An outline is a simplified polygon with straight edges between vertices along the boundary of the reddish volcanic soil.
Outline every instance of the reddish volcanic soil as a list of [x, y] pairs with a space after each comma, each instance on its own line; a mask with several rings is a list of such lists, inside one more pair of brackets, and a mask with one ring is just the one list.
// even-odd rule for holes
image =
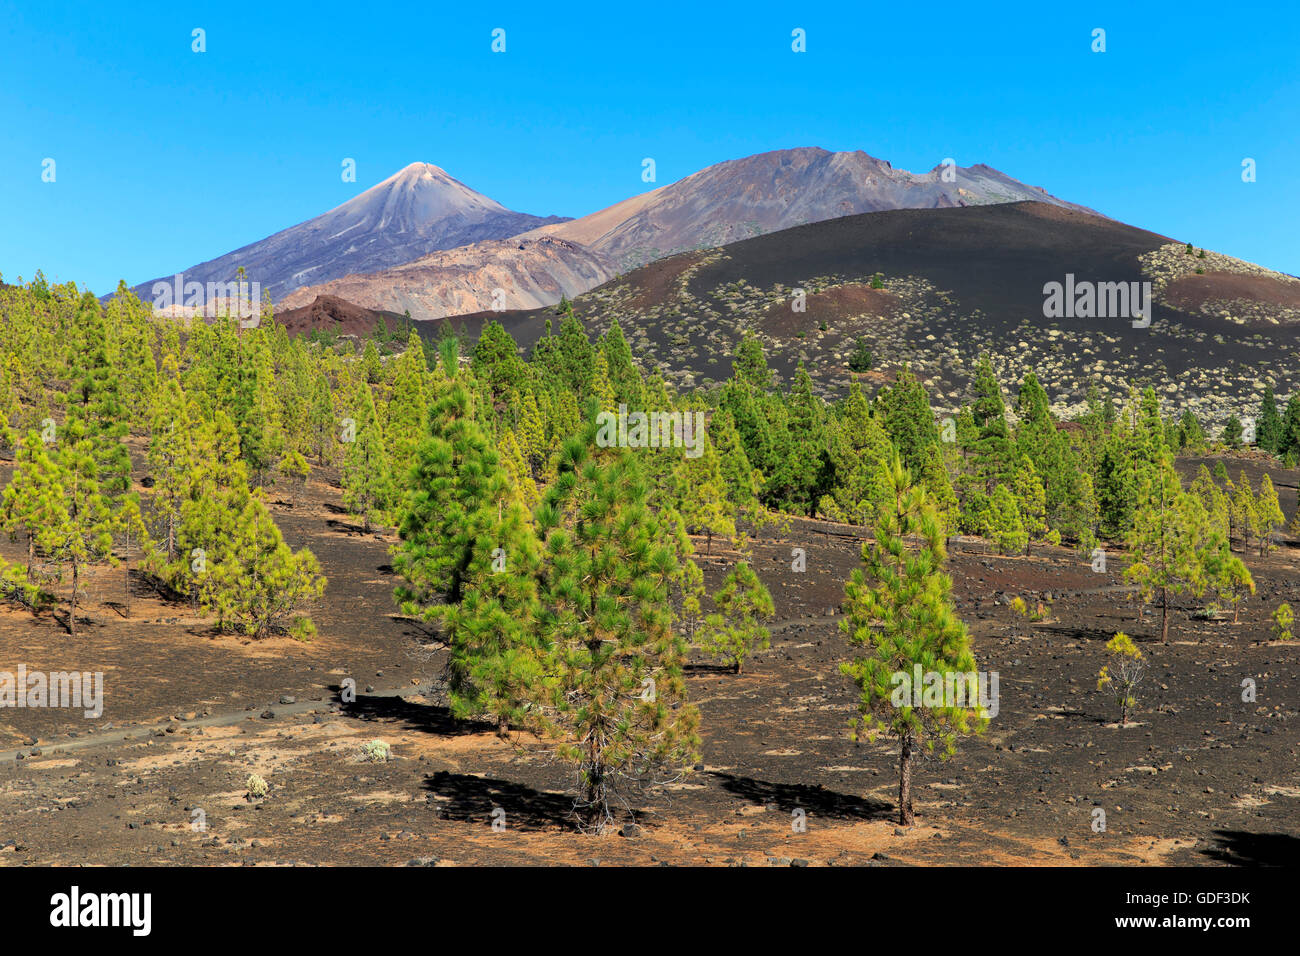
[[1174, 307], [1193, 311], [1210, 301], [1246, 300], [1279, 305], [1288, 308], [1300, 308], [1300, 282], [1289, 282], [1274, 276], [1227, 273], [1220, 272], [1183, 276], [1169, 283], [1164, 294]]

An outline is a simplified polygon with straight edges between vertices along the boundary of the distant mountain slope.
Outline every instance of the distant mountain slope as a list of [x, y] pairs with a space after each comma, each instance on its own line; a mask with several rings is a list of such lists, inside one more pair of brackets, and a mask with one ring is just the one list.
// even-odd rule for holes
[[[565, 217], [540, 217], [511, 211], [453, 178], [440, 168], [427, 163], [415, 163], [331, 211], [216, 258], [183, 270], [186, 280], [228, 282], [242, 265], [250, 281], [258, 281], [276, 302], [293, 289], [354, 273], [371, 272], [406, 263], [426, 254], [485, 240], [508, 238], [542, 225], [566, 222]], [[137, 294], [149, 301], [154, 280], [136, 286]]]
[[[905, 208], [947, 208], [1034, 199], [1063, 208], [1096, 215], [983, 165], [965, 168], [941, 166], [917, 176], [864, 154], [802, 148], [770, 152], [718, 164], [677, 182], [632, 197], [580, 219], [545, 225], [517, 237], [529, 240], [548, 238], [566, 241], [565, 246], [499, 245], [427, 260], [414, 273], [405, 269], [355, 270], [345, 279], [309, 283], [288, 301], [291, 306], [304, 304], [317, 294], [334, 294], [371, 308], [401, 311], [410, 308], [413, 317], [428, 319], [483, 309], [493, 287], [506, 288], [509, 308], [545, 306], [587, 290], [620, 272], [683, 250], [712, 247], [801, 224], [872, 211]], [[489, 275], [513, 277], [489, 281]]]
[[[576, 311], [593, 334], [619, 321], [639, 362], [684, 385], [716, 383], [729, 377], [731, 352], [746, 331], [762, 337], [773, 369], [787, 382], [801, 360], [823, 392], [841, 392], [854, 380], [865, 380], [872, 390], [908, 363], [929, 386], [936, 409], [953, 409], [966, 395], [975, 361], [987, 352], [1010, 390], [1034, 369], [1062, 412], [1079, 411], [1091, 381], [1113, 395], [1124, 394], [1128, 382], [1155, 384], [1172, 415], [1192, 408], [1206, 426], [1221, 426], [1230, 413], [1255, 415], [1266, 382], [1285, 396], [1300, 387], [1300, 313], [1296, 310], [1298, 280], [1213, 254], [1188, 253], [1170, 238], [1060, 205], [1023, 202], [973, 207], [883, 211], [813, 223], [707, 250], [686, 252], [633, 270], [573, 300]], [[1090, 283], [1153, 283], [1154, 304], [1151, 326], [1135, 329], [1130, 316], [1046, 318], [1044, 286], [1071, 276]], [[457, 318], [473, 334], [489, 319], [499, 319], [526, 349], [541, 336], [550, 309]], [[848, 370], [847, 359], [860, 338], [876, 357], [876, 370], [862, 377]], [[1229, 306], [1202, 309], [1205, 296]], [[803, 290], [803, 311], [795, 309], [796, 289]]]
[[402, 313], [408, 310], [414, 320], [427, 320], [492, 309], [494, 292], [500, 290], [500, 306], [505, 309], [530, 309], [558, 302], [563, 295], [574, 296], [610, 279], [615, 273], [611, 263], [603, 256], [579, 244], [548, 236], [479, 242], [450, 250], [435, 252], [408, 263], [374, 273], [350, 275], [293, 291], [279, 303], [289, 310], [308, 304], [319, 295], [334, 296], [368, 309]]
[[861, 152], [835, 152], [809, 147], [774, 151], [719, 163], [669, 185], [635, 196], [595, 213], [565, 223], [540, 227], [538, 232], [582, 242], [611, 257], [622, 271], [683, 250], [719, 245], [799, 225], [867, 212], [909, 208], [944, 208], [1032, 200], [1090, 213], [1086, 208], [1059, 199], [985, 165], [962, 167], [940, 165], [924, 174], [912, 174]]

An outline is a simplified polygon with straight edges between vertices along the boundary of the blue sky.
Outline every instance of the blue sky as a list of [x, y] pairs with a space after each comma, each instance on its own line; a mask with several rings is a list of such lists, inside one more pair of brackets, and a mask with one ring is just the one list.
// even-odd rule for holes
[[[264, 237], [345, 201], [413, 161], [429, 161], [514, 210], [580, 216], [643, 190], [641, 159], [656, 159], [659, 186], [724, 159], [795, 145], [860, 150], [917, 172], [952, 156], [963, 166], [979, 162], [1135, 225], [1288, 272], [1300, 274], [1300, 190], [1300, 5], [1181, 3], [996, 4], [745, 4], [730, 12], [705, 3], [508, 4], [246, 3], [52, 3], [0, 4], [0, 272], [9, 282], [42, 268], [50, 279], [75, 280], [99, 293], [175, 271]], [[341, 182], [340, 163], [349, 156], [357, 161], [357, 183]], [[1257, 182], [1242, 183], [1240, 165], [1247, 156], [1257, 162]], [[506, 29], [506, 53], [491, 53], [491, 30]], [[806, 30], [807, 53], [791, 52], [791, 30]], [[1106, 29], [1107, 52], [1091, 52], [1092, 30]], [[206, 30], [207, 53], [190, 50], [195, 27]], [[56, 182], [41, 182], [42, 160], [55, 159]]]

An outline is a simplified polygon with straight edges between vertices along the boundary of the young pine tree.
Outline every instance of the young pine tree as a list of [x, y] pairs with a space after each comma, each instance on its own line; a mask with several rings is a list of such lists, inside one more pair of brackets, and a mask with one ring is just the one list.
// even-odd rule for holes
[[25, 580], [30, 585], [36, 585], [36, 546], [49, 547], [49, 537], [66, 518], [64, 490], [56, 463], [57, 451], [53, 455], [36, 431], [30, 431], [16, 450], [14, 472], [0, 499], [0, 524], [13, 538], [22, 532], [26, 542]]
[[913, 824], [912, 779], [917, 753], [938, 751], [944, 756], [954, 754], [958, 737], [973, 730], [981, 732], [987, 721], [974, 707], [956, 706], [954, 700], [935, 706], [895, 705], [896, 675], [905, 674], [910, 679], [916, 664], [926, 671], [969, 673], [977, 669], [965, 624], [957, 617], [951, 596], [951, 579], [942, 571], [946, 558], [945, 540], [933, 506], [895, 454], [890, 464], [891, 503], [880, 511], [873, 540], [862, 547], [862, 563], [846, 585], [846, 616], [840, 627], [851, 641], [867, 653], [840, 669], [859, 686], [859, 717], [852, 723], [855, 740], [860, 729], [871, 735], [882, 731], [900, 739], [899, 818], [902, 825]]
[[773, 602], [769, 592], [746, 562], [740, 560], [726, 576], [720, 589], [713, 597], [717, 612], [708, 616], [703, 638], [704, 646], [739, 675], [745, 659], [755, 651], [768, 649], [771, 637], [763, 621], [771, 619], [775, 613]]
[[[707, 535], [706, 554], [711, 554], [712, 539], [716, 535], [734, 536], [736, 532], [735, 507], [728, 499], [728, 487], [722, 472], [719, 454], [712, 441], [705, 436], [701, 436], [704, 445], [701, 456], [693, 457], [684, 454], [676, 464], [671, 476], [672, 494], [676, 509], [681, 515], [689, 530]], [[694, 414], [690, 409], [684, 414]]]
[[1239, 481], [1232, 487], [1231, 500], [1231, 512], [1233, 525], [1241, 533], [1243, 554], [1249, 550], [1251, 539], [1258, 534], [1260, 525], [1257, 501], [1246, 472], [1242, 470], [1239, 474]]
[[350, 512], [361, 518], [363, 532], [370, 533], [373, 525], [384, 522], [394, 494], [392, 477], [389, 471], [389, 457], [370, 386], [361, 385], [353, 440], [347, 444], [342, 472], [343, 502]]
[[538, 579], [540, 548], [532, 518], [505, 479], [505, 471], [498, 470], [491, 478], [492, 488], [481, 507], [468, 517], [470, 525], [467, 563], [461, 574], [461, 602], [443, 606], [441, 613], [450, 647], [449, 694], [453, 715], [462, 719], [487, 715], [504, 737], [511, 725], [529, 726], [535, 704], [544, 702], [549, 674], [539, 627]]
[[231, 538], [222, 558], [208, 569], [205, 606], [216, 613], [221, 627], [231, 627], [250, 637], [260, 638], [284, 629], [299, 640], [308, 640], [316, 631], [310, 618], [297, 612], [323, 594], [327, 581], [313, 552], [305, 548], [295, 553], [285, 543], [266, 506], [260, 489], [247, 497], [233, 524]]
[[1259, 492], [1256, 498], [1255, 508], [1261, 557], [1272, 547], [1272, 536], [1284, 523], [1284, 518], [1275, 488], [1269, 475], [1265, 473], [1261, 479]]
[[57, 484], [62, 486], [64, 498], [48, 516], [49, 524], [41, 533], [50, 557], [57, 563], [69, 567], [71, 574], [68, 623], [69, 636], [75, 637], [82, 576], [88, 565], [117, 562], [112, 553], [113, 535], [117, 527], [111, 499], [100, 490], [99, 467], [95, 454], [97, 443], [86, 425], [79, 418], [70, 418], [60, 433], [57, 456], [53, 461]]
[[1126, 580], [1137, 584], [1141, 601], [1148, 602], [1158, 595], [1161, 612], [1161, 642], [1168, 642], [1170, 594], [1178, 593], [1203, 594], [1209, 584], [1207, 560], [1214, 544], [1214, 528], [1200, 501], [1193, 495], [1182, 492], [1171, 462], [1165, 461], [1157, 474], [1143, 481], [1133, 528], [1127, 540], [1132, 560], [1124, 575]]
[[466, 570], [471, 562], [477, 531], [474, 517], [485, 507], [505, 508], [499, 493], [503, 470], [498, 453], [473, 418], [471, 394], [463, 382], [455, 379], [429, 413], [429, 432], [416, 453], [416, 463], [407, 480], [408, 489], [398, 529], [401, 540], [392, 550], [394, 569], [402, 579], [393, 595], [404, 613], [430, 622], [442, 615], [441, 604], [459, 604], [464, 590]]
[[989, 498], [988, 517], [990, 524], [987, 532], [994, 540], [1000, 553], [1009, 555], [1027, 552], [1029, 545], [1029, 536], [1025, 528], [1021, 514], [1021, 510], [1013, 493], [1006, 484], [999, 484]]
[[621, 797], [625, 782], [643, 781], [665, 768], [682, 769], [694, 762], [699, 748], [697, 710], [687, 702], [682, 669], [686, 643], [675, 632], [668, 595], [673, 573], [673, 551], [657, 516], [646, 506], [647, 489], [632, 450], [596, 447], [594, 414], [582, 433], [566, 442], [560, 456], [558, 476], [538, 511], [538, 526], [544, 542], [540, 595], [544, 638], [551, 647], [554, 675], [552, 727], [561, 740], [558, 753], [577, 766], [582, 791], [579, 803], [582, 825], [600, 831], [612, 820], [611, 802]]
[[1029, 553], [1030, 543], [1034, 540], [1042, 540], [1047, 533], [1048, 529], [1046, 518], [1046, 493], [1037, 471], [1029, 457], [1021, 457], [1016, 468], [1013, 483], [1014, 494], [1025, 534], [1025, 554]]
[[1110, 692], [1120, 708], [1120, 726], [1127, 726], [1129, 713], [1136, 707], [1135, 691], [1141, 681], [1147, 665], [1143, 654], [1126, 634], [1119, 632], [1107, 643], [1108, 661], [1101, 669], [1098, 676], [1098, 689]]
[[193, 429], [188, 404], [177, 369], [175, 357], [169, 354], [164, 357], [162, 374], [154, 395], [154, 402], [150, 418], [150, 441], [147, 460], [153, 483], [152, 494], [153, 514], [165, 545], [166, 561], [175, 561], [177, 534], [188, 489], [189, 474], [195, 466]]

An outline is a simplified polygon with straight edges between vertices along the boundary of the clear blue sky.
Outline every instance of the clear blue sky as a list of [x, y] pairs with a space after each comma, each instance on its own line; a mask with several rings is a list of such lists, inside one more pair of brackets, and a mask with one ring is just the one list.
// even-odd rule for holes
[[[706, 3], [300, 3], [12, 3], [0, 0], [0, 272], [9, 282], [42, 268], [51, 279], [78, 281], [99, 293], [181, 269], [328, 210], [415, 160], [436, 163], [470, 186], [521, 212], [580, 216], [643, 190], [641, 159], [655, 157], [660, 185], [722, 160], [793, 145], [860, 150], [917, 172], [952, 156], [962, 165], [982, 162], [1123, 221], [1292, 273], [1300, 273], [1300, 5], [1293, 3], [968, 3], [736, 4], [728, 12]], [[790, 52], [793, 28], [807, 30], [807, 53]], [[1091, 53], [1091, 31], [1107, 30], [1107, 53]], [[340, 162], [357, 160], [358, 182], [341, 182]], [[191, 52], [191, 30], [206, 29], [207, 53]], [[1244, 157], [1257, 160], [1257, 183], [1240, 180]], [[41, 182], [42, 159], [56, 159], [56, 183]], [[506, 29], [506, 53], [489, 50], [495, 27]]]

